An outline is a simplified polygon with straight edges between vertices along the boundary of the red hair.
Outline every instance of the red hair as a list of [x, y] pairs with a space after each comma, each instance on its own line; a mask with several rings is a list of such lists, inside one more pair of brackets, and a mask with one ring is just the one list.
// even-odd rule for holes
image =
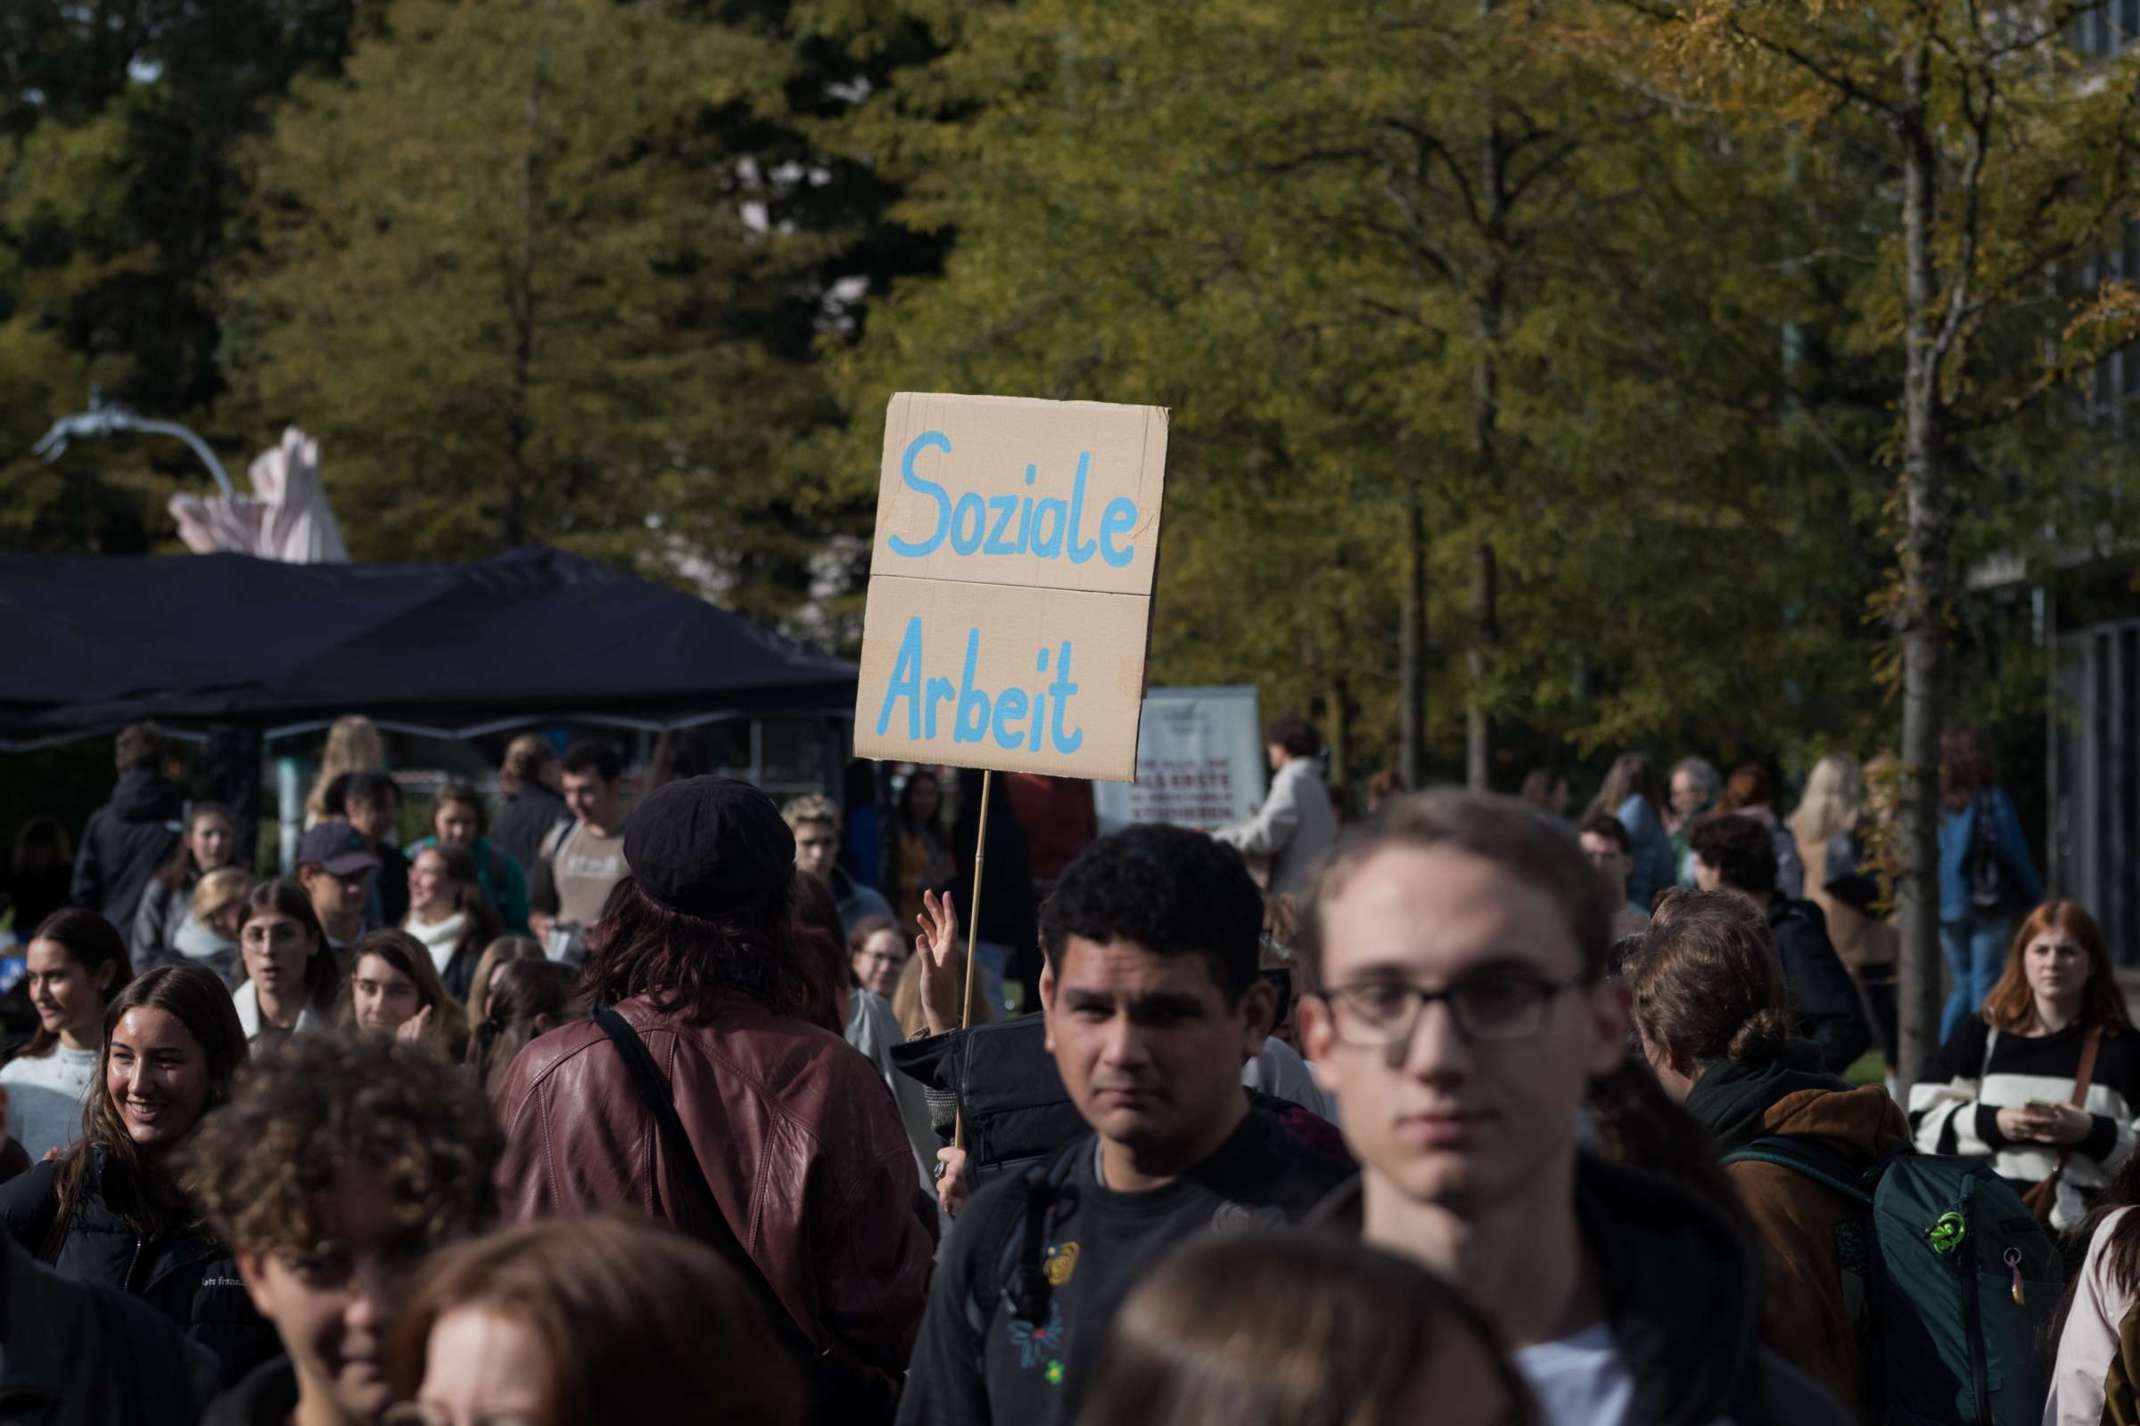
[[2033, 1012], [2034, 998], [2025, 973], [2025, 953], [2034, 940], [2051, 930], [2064, 932], [2083, 948], [2089, 959], [2089, 976], [2084, 986], [2080, 1022], [2113, 1034], [2133, 1028], [2123, 996], [2117, 986], [2105, 939], [2097, 922], [2084, 907], [2070, 900], [2051, 900], [2040, 905], [2024, 919], [2012, 938], [2003, 974], [1987, 996], [1980, 1014], [1996, 1030], [2017, 1034], [2027, 1028]]

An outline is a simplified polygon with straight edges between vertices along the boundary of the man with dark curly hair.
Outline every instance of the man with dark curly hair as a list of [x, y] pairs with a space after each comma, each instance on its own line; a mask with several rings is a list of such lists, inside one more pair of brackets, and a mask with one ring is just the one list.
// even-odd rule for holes
[[898, 1419], [913, 1426], [1068, 1422], [1109, 1320], [1141, 1272], [1179, 1240], [1208, 1228], [1294, 1221], [1349, 1175], [1351, 1166], [1303, 1146], [1272, 1113], [1253, 1112], [1241, 1079], [1244, 1062], [1260, 1050], [1276, 1009], [1274, 987], [1259, 975], [1263, 902], [1239, 854], [1197, 831], [1140, 825], [1101, 839], [1069, 865], [1040, 915], [1045, 964], [1039, 983], [1048, 1049], [1089, 1130], [1048, 1162], [986, 1186], [962, 1211], [937, 1272]]
[[204, 1119], [187, 1152], [206, 1216], [233, 1253], [240, 1276], [259, 1311], [273, 1322], [289, 1355], [262, 1365], [210, 1407], [202, 1426], [351, 1426], [373, 1422], [393, 1399], [381, 1361], [386, 1338], [414, 1270], [439, 1245], [486, 1228], [495, 1216], [493, 1173], [503, 1140], [490, 1109], [466, 1074], [423, 1047], [399, 1042], [299, 1036], [258, 1061], [231, 1101]]

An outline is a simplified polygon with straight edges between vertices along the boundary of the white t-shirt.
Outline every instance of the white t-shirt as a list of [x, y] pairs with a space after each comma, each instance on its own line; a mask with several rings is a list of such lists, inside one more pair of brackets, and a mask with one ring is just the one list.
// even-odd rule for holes
[[1515, 1363], [1537, 1398], [1547, 1426], [1623, 1426], [1629, 1419], [1634, 1397], [1634, 1379], [1608, 1326], [1601, 1324], [1573, 1336], [1525, 1348], [1515, 1353]]
[[49, 1149], [68, 1147], [82, 1136], [82, 1117], [87, 1094], [95, 1079], [99, 1053], [95, 1050], [72, 1050], [57, 1044], [47, 1055], [17, 1058], [0, 1068], [0, 1081], [8, 1091], [8, 1134], [22, 1144], [34, 1165]]

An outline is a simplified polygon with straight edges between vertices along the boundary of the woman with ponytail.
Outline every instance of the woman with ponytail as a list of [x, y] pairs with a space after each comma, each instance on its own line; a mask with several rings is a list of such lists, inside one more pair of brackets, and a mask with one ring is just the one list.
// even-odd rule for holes
[[[1909, 1132], [1900, 1110], [1878, 1085], [1860, 1089], [1821, 1071], [1819, 1050], [1793, 1038], [1781, 970], [1764, 916], [1730, 892], [1673, 892], [1660, 903], [1643, 949], [1625, 969], [1640, 1046], [1664, 1090], [1708, 1130], [1725, 1156], [1769, 1138], [1806, 1138], [1841, 1167], [1862, 1168], [1907, 1144]], [[1791, 1167], [1744, 1160], [1725, 1165], [1760, 1242], [1765, 1286], [1762, 1325], [1765, 1344], [1845, 1401], [1863, 1406], [1866, 1399], [1853, 1318], [1846, 1305], [1836, 1229], [1861, 1217], [1861, 1208]]]

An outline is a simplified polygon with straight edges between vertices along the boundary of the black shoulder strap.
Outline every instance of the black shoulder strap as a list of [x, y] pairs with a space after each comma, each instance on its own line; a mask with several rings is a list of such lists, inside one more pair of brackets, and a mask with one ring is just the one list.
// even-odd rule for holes
[[999, 1278], [1015, 1319], [1040, 1327], [1047, 1321], [1052, 1285], [1045, 1270], [1047, 1237], [1058, 1205], [1074, 1202], [1075, 1190], [1071, 1184], [1080, 1156], [1091, 1151], [1090, 1139], [1081, 1137], [1044, 1166], [1037, 1165], [1025, 1174], [1020, 1218], [1003, 1249], [1007, 1262], [999, 1262]]
[[640, 1100], [656, 1120], [666, 1153], [704, 1205], [702, 1238], [737, 1271], [778, 1335], [807, 1363], [823, 1354], [806, 1338], [757, 1265], [738, 1240], [709, 1183], [674, 1104], [673, 1091], [637, 1032], [614, 1008], [604, 1006], [593, 1017], [614, 1044], [633, 1081]]

